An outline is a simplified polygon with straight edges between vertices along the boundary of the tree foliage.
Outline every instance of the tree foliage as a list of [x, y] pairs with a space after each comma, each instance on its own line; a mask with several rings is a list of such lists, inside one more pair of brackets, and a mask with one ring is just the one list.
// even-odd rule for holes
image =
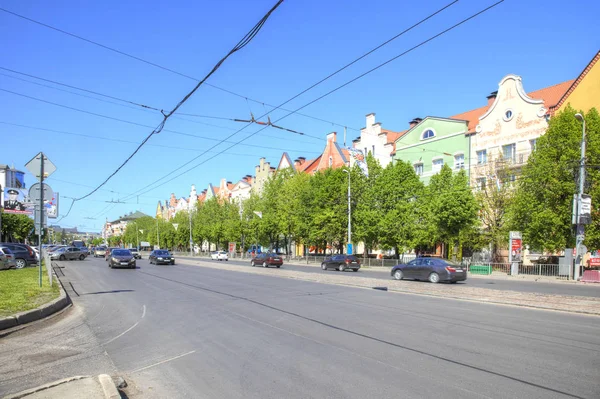
[[28, 215], [13, 214], [1, 212], [0, 214], [2, 225], [1, 236], [2, 236], [0, 241], [21, 242], [30, 237], [34, 229], [34, 220], [27, 216]]
[[[534, 248], [552, 251], [557, 251], [574, 246], [575, 240], [571, 220], [573, 195], [578, 191], [580, 148], [582, 136], [582, 125], [574, 116], [576, 112], [570, 105], [550, 120], [547, 132], [537, 140], [535, 151], [530, 156], [528, 162], [523, 168], [522, 175], [519, 181], [514, 201], [509, 210], [511, 228], [523, 232], [524, 241]], [[585, 114], [587, 143], [586, 162], [589, 166], [586, 170], [587, 176], [586, 192], [592, 196], [592, 205], [596, 204], [592, 217], [593, 223], [587, 226], [585, 244], [590, 248], [600, 248], [600, 214], [597, 209], [600, 202], [600, 169], [600, 116], [595, 108]]]

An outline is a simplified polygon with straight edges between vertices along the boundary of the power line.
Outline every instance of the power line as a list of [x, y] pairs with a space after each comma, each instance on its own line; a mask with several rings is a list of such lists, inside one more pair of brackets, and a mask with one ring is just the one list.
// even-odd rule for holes
[[[65, 31], [61, 29], [14, 12], [0, 7], [0, 11], [4, 12], [47, 28], [100, 47], [104, 49], [141, 62], [174, 74], [197, 82], [199, 79], [193, 77], [189, 75], [176, 71], [172, 69], [119, 50], [114, 48], [69, 32]], [[205, 85], [235, 96], [260, 104], [264, 104], [270, 107], [274, 108], [276, 107], [263, 101], [257, 100], [215, 85], [210, 83], [205, 83]], [[345, 125], [323, 119], [305, 114], [297, 113], [297, 115], [343, 127], [346, 127], [351, 130], [360, 131], [360, 129], [352, 128]], [[279, 107], [278, 108], [284, 111], [288, 112], [290, 111]], [[192, 114], [186, 114], [189, 116], [197, 116]]]
[[[370, 54], [413, 29], [440, 13], [458, 1], [456, 0], [441, 8], [389, 39], [340, 68], [323, 78], [306, 89], [301, 91], [270, 111], [257, 118], [259, 119], [264, 117], [274, 110], [281, 109], [281, 107], [305, 93], [329, 79]], [[186, 166], [202, 156], [220, 144], [216, 144], [216, 145], [187, 162], [160, 178], [151, 183], [147, 187], [153, 185]], [[264, 130], [267, 126], [253, 133], [249, 136], [232, 145], [234, 146], [242, 142]], [[224, 142], [232, 137], [248, 126], [246, 126], [226, 137], [222, 142]], [[294, 114], [302, 108], [291, 111], [283, 117], [276, 120], [276, 122], [281, 120], [288, 116]], [[215, 157], [212, 157], [196, 166], [198, 166]], [[182, 175], [184, 173], [177, 175], [177, 177]], [[319, 99], [323, 98], [325, 96], [321, 96]], [[185, 173], [191, 169], [188, 169]]]
[[99, 185], [87, 194], [73, 200], [69, 209], [66, 215], [62, 217], [59, 221], [68, 216], [75, 202], [87, 198], [99, 189], [123, 168], [152, 136], [159, 133], [163, 130], [168, 119], [193, 95], [204, 82], [213, 75], [226, 60], [234, 53], [242, 49], [249, 44], [262, 28], [270, 16], [279, 6], [284, 0], [279, 0], [247, 34], [222, 58], [202, 80], [198, 82], [192, 90], [181, 100], [180, 100], [172, 110], [166, 113], [162, 109], [163, 119], [157, 126], [139, 145], [130, 156], [126, 158], [124, 162]]
[[[95, 100], [142, 111], [159, 110], [158, 108], [149, 106], [142, 106], [145, 108], [136, 108], [128, 105], [106, 100], [59, 88], [31, 81], [14, 76], [0, 73], [0, 75], [6, 76], [10, 78], [52, 89]], [[95, 94], [127, 103], [136, 104], [134, 102], [107, 95], [86, 89], [39, 77], [33, 75], [20, 72], [11, 69], [0, 67], [0, 69], [23, 75], [44, 81], [48, 81], [55, 84]], [[227, 130], [235, 131], [236, 129], [188, 119], [177, 116], [173, 116], [173, 118], [189, 122]], [[274, 128], [291, 132], [300, 135], [313, 138], [320, 141], [324, 138], [300, 132], [294, 130], [271, 125]], [[219, 117], [212, 117], [210, 118], [236, 122], [240, 122], [240, 119]], [[269, 134], [261, 134], [267, 137], [280, 138], [280, 136], [267, 135]], [[252, 122], [259, 124], [263, 124], [262, 122], [253, 120]], [[77, 110], [73, 107], [70, 107], [64, 106], [71, 110]], [[184, 114], [176, 113], [176, 115], [194, 115], [192, 114]], [[61, 106], [60, 104], [47, 102], [54, 105]], [[78, 110], [81, 112], [88, 112], [83, 110]], [[41, 101], [46, 101], [46, 100], [37, 99]], [[290, 141], [301, 141], [295, 140], [287, 140]], [[93, 115], [99, 116], [97, 113]], [[12, 94], [16, 94], [14, 91]], [[32, 99], [32, 97], [27, 97]]]
[[[61, 134], [100, 140], [133, 144], [138, 144], [137, 142], [128, 140], [105, 137], [99, 136], [65, 131], [31, 126], [2, 121], [0, 121], [0, 124], [2, 124], [24, 128]], [[203, 150], [197, 148], [181, 147], [158, 144], [149, 144], [147, 146], [172, 149], [198, 152]], [[284, 148], [267, 146], [247, 144], [248, 147], [259, 148], [265, 150], [269, 150], [290, 152], [295, 150], [286, 149]], [[229, 155], [255, 157], [256, 155], [254, 154], [234, 153], [228, 152]], [[319, 153], [315, 151], [303, 151], [306, 153]], [[215, 141], [220, 141], [217, 139], [212, 139]], [[192, 136], [195, 137], [202, 138], [198, 136]], [[165, 131], [169, 131], [166, 128]], [[206, 138], [210, 140], [211, 138]]]
[[[505, 1], [501, 0], [466, 18], [446, 29], [412, 47], [398, 55], [386, 61], [358, 76], [304, 105], [276, 120], [277, 122], [314, 103], [335, 92], [353, 82], [369, 74], [395, 60], [421, 47], [431, 41], [460, 26], [472, 19], [486, 12]], [[204, 152], [194, 159], [181, 166], [168, 174], [164, 177], [157, 180], [140, 190], [135, 192], [138, 193], [168, 176], [187, 165], [204, 154]], [[196, 165], [173, 177], [170, 180], [174, 179], [202, 165], [220, 154], [217, 154], [204, 160]], [[249, 139], [262, 130], [266, 129], [266, 126], [234, 144], [221, 151], [221, 154], [226, 151], [236, 146]], [[164, 182], [141, 193], [143, 194], [155, 189], [167, 183]], [[225, 139], [229, 139], [230, 136]]]

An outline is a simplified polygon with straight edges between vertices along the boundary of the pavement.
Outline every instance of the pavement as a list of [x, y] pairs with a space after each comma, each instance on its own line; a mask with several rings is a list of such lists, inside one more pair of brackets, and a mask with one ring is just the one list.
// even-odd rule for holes
[[[535, 279], [532, 275], [525, 278], [502, 275], [485, 276], [469, 274], [469, 279], [465, 284], [470, 286], [502, 291], [509, 291], [557, 295], [583, 296], [600, 298], [600, 284], [589, 284], [578, 282], [562, 280], [553, 280]], [[348, 279], [366, 277], [382, 280], [391, 280], [390, 272], [391, 268], [387, 267], [371, 267], [369, 268], [362, 268], [357, 274], [349, 273], [345, 275]], [[291, 263], [286, 262], [284, 266], [286, 270], [290, 270], [307, 273], [318, 274], [323, 273], [318, 264], [303, 264], [296, 262]], [[230, 259], [227, 264], [250, 268], [250, 260]], [[209, 260], [206, 258], [183, 256], [176, 256], [177, 259], [188, 260]]]
[[4, 397], [7, 399], [19, 399], [23, 398], [30, 399], [53, 399], [57, 398], [66, 399], [77, 399], [81, 398], [96, 399], [118, 399], [122, 397], [109, 375], [100, 375], [96, 377], [86, 376], [77, 376], [60, 380]]
[[74, 306], [55, 318], [0, 338], [0, 397], [75, 374], [121, 376], [130, 384], [122, 393], [130, 398], [194, 397], [261, 398], [426, 398], [433, 397], [456, 398], [600, 398], [600, 334], [600, 317], [529, 309], [348, 287], [277, 277], [283, 269], [266, 269], [272, 276], [186, 265], [156, 266], [139, 259], [137, 270], [109, 269], [103, 259], [88, 258], [84, 261], [61, 262], [63, 277]]

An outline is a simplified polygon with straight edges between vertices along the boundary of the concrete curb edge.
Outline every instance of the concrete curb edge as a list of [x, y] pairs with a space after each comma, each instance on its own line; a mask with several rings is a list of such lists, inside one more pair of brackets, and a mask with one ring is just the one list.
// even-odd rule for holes
[[101, 374], [97, 377], [102, 387], [106, 399], [120, 399], [121, 396], [114, 382], [110, 376], [106, 374]]
[[59, 285], [60, 292], [59, 297], [37, 308], [27, 311], [21, 312], [11, 316], [0, 318], [0, 331], [29, 323], [35, 321], [43, 319], [65, 308], [71, 304], [70, 298], [64, 289], [60, 280], [55, 274], [54, 277]]

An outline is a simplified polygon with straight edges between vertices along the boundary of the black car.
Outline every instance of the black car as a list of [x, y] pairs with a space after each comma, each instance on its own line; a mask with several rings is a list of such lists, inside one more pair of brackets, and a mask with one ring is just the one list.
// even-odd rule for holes
[[127, 249], [113, 249], [110, 256], [109, 260], [109, 264], [108, 264], [110, 268], [115, 268], [119, 267], [124, 268], [131, 268], [136, 269], [136, 261], [131, 252]]
[[140, 253], [139, 252], [137, 248], [130, 248], [129, 250], [135, 259], [140, 259], [142, 258]]
[[332, 269], [336, 269], [340, 271], [344, 271], [350, 269], [356, 272], [360, 269], [360, 261], [356, 256], [352, 255], [347, 255], [342, 254], [330, 256], [325, 258], [321, 264], [321, 268], [324, 270]]
[[174, 265], [175, 261], [174, 257], [170, 254], [168, 250], [155, 250], [150, 253], [149, 258], [149, 263], [151, 264], [153, 263], [157, 265], [162, 264], [169, 264]]
[[458, 281], [465, 281], [467, 278], [467, 270], [457, 263], [444, 259], [439, 258], [419, 257], [405, 264], [399, 264], [393, 267], [391, 271], [391, 276], [397, 280], [401, 280], [407, 278], [417, 280], [427, 280], [432, 283], [445, 282], [455, 283]]
[[37, 264], [38, 262], [36, 255], [34, 251], [29, 245], [16, 243], [0, 243], [3, 246], [9, 248], [13, 252], [15, 259], [15, 264], [17, 269], [21, 269], [32, 264]]

